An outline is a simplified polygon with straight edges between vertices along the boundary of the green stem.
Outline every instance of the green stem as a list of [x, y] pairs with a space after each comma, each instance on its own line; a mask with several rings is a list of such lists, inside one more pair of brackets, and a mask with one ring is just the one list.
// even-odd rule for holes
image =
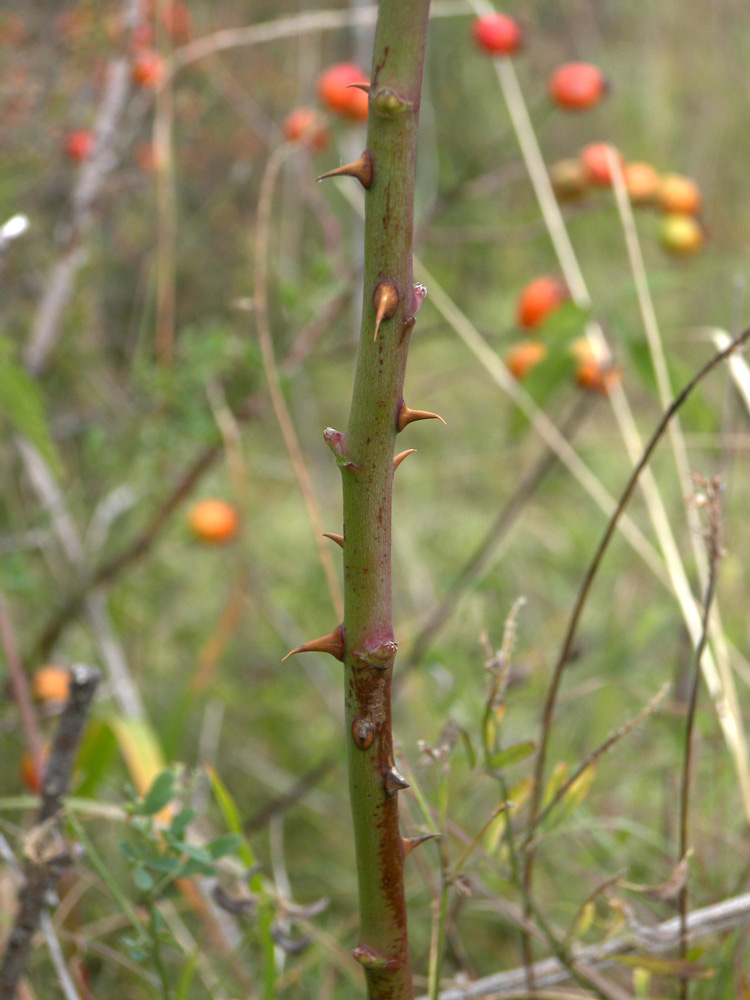
[[[359, 883], [361, 934], [355, 954], [365, 968], [369, 1000], [409, 1000], [413, 997], [403, 882], [404, 856], [398, 817], [398, 775], [394, 767], [391, 725], [391, 683], [395, 651], [391, 599], [391, 518], [394, 449], [410, 335], [418, 303], [413, 286], [412, 253], [414, 179], [417, 129], [429, 7], [429, 0], [380, 0], [370, 90], [367, 144], [373, 167], [372, 181], [366, 192], [364, 292], [361, 338], [349, 422], [345, 434], [328, 439], [338, 454], [343, 479], [345, 616], [344, 621], [345, 693], [350, 795], [352, 806]], [[378, 288], [388, 306], [375, 340]]]
[[160, 933], [160, 926], [153, 895], [149, 893], [146, 899], [146, 905], [149, 915], [149, 924], [150, 928], [152, 957], [158, 974], [161, 985], [163, 1000], [170, 1000], [172, 994], [168, 975], [163, 960]]

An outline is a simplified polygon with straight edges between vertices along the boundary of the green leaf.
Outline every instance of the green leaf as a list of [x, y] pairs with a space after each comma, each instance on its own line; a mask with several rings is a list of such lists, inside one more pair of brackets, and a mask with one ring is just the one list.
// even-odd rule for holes
[[40, 453], [56, 476], [62, 476], [62, 466], [51, 438], [44, 411], [43, 397], [38, 383], [22, 368], [13, 361], [13, 346], [7, 338], [0, 337], [0, 410], [16, 432], [24, 436]]
[[146, 860], [142, 863], [150, 869], [167, 874], [178, 874], [183, 865], [180, 859], [172, 857], [159, 857]]
[[533, 741], [522, 741], [493, 754], [489, 759], [489, 765], [491, 769], [498, 770], [524, 760], [532, 754], [536, 748], [536, 743]]
[[254, 866], [256, 859], [247, 841], [243, 836], [242, 826], [238, 809], [232, 797], [216, 771], [212, 766], [206, 764], [206, 770], [210, 780], [214, 796], [222, 813], [225, 822], [230, 831], [243, 838], [239, 853], [242, 862], [249, 868]]
[[131, 861], [138, 862], [142, 859], [143, 855], [142, 851], [135, 846], [123, 841], [121, 841], [118, 846], [120, 851]]
[[221, 857], [228, 854], [237, 852], [240, 848], [243, 842], [243, 838], [236, 834], [229, 834], [218, 837], [206, 846], [206, 848], [212, 859], [216, 860]]
[[194, 809], [187, 807], [176, 814], [171, 823], [167, 832], [169, 838], [181, 838], [184, 834], [187, 827], [197, 814]]
[[200, 949], [196, 947], [189, 955], [179, 979], [175, 1000], [187, 1000], [197, 966], [197, 963], [201, 953]]
[[76, 788], [76, 795], [82, 798], [94, 798], [100, 784], [110, 770], [113, 758], [117, 750], [117, 742], [110, 726], [101, 720], [92, 720], [88, 726], [77, 757], [77, 769], [83, 777]]
[[138, 811], [144, 815], [151, 816], [159, 812], [171, 801], [174, 796], [175, 775], [172, 770], [165, 770], [155, 778]]
[[133, 869], [133, 875], [134, 881], [138, 889], [143, 892], [148, 892], [154, 887], [154, 881], [151, 875], [144, 868], [139, 865]]
[[215, 870], [214, 866], [194, 859], [191, 859], [184, 863], [181, 872], [181, 877], [188, 878], [196, 874], [209, 875], [215, 874]]

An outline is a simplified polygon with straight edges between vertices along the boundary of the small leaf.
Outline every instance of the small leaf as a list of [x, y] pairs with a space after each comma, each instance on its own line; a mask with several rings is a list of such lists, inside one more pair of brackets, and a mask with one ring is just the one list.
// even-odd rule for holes
[[188, 878], [196, 874], [209, 875], [215, 874], [215, 868], [212, 864], [208, 864], [194, 859], [191, 859], [184, 863], [180, 873], [180, 877]]
[[464, 728], [459, 726], [458, 729], [459, 735], [467, 757], [469, 767], [472, 771], [476, 766], [476, 756], [470, 735]]
[[[225, 822], [230, 831], [242, 836], [242, 825], [239, 811], [232, 797], [215, 769], [211, 765], [206, 765], [206, 770], [210, 780], [213, 793], [221, 811]], [[255, 865], [256, 859], [246, 839], [243, 838], [243, 842], [239, 852], [241, 860], [249, 869]]]
[[151, 875], [144, 868], [139, 865], [133, 869], [133, 878], [138, 889], [143, 892], [148, 892], [154, 887], [154, 881]]
[[573, 930], [573, 935], [577, 937], [581, 937], [585, 935], [593, 923], [596, 911], [596, 907], [593, 900], [587, 900], [581, 907], [577, 913]]
[[542, 799], [542, 807], [546, 806], [552, 799], [567, 779], [569, 771], [567, 763], [562, 760], [556, 763], [551, 776], [546, 785]]
[[121, 841], [118, 845], [120, 851], [130, 860], [136, 862], [140, 861], [143, 857], [143, 853], [138, 847], [124, 841]]
[[187, 827], [197, 814], [194, 809], [187, 807], [176, 814], [166, 832], [169, 838], [181, 838], [184, 834]]
[[242, 837], [236, 834], [227, 834], [217, 838], [207, 845], [206, 849], [213, 860], [215, 860], [225, 855], [237, 852], [242, 844]]
[[561, 801], [552, 811], [551, 815], [553, 824], [558, 824], [566, 820], [585, 799], [589, 793], [596, 775], [596, 764], [592, 763], [583, 770], [565, 793]]
[[180, 859], [166, 856], [168, 857], [159, 857], [146, 860], [144, 863], [149, 869], [161, 872], [167, 874], [175, 874], [180, 871], [183, 865]]
[[43, 457], [55, 475], [60, 476], [62, 472], [62, 467], [50, 435], [44, 412], [43, 398], [38, 383], [22, 368], [13, 361], [13, 348], [11, 343], [6, 337], [0, 337], [0, 413], [4, 415], [15, 431], [27, 438]]
[[533, 754], [536, 748], [536, 743], [533, 741], [522, 741], [511, 746], [492, 755], [489, 760], [489, 767], [494, 770], [498, 770], [521, 761]]
[[164, 771], [156, 777], [140, 806], [139, 810], [143, 815], [151, 816], [159, 812], [171, 801], [174, 796], [175, 775], [173, 771], [169, 769]]
[[190, 858], [201, 863], [209, 864], [213, 860], [211, 855], [207, 849], [197, 847], [193, 845], [183, 842], [179, 844], [180, 850]]

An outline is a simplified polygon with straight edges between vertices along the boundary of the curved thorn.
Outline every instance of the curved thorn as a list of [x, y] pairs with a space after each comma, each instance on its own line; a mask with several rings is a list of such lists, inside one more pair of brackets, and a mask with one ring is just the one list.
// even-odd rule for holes
[[438, 414], [429, 411], [415, 410], [411, 409], [403, 402], [398, 415], [397, 428], [400, 433], [409, 423], [420, 420], [429, 419], [438, 419], [441, 423], [446, 424], [445, 420]]
[[373, 164], [372, 157], [369, 150], [365, 150], [357, 160], [334, 169], [327, 172], [317, 178], [318, 182], [332, 177], [341, 176], [351, 176], [357, 179], [366, 190], [371, 186], [373, 178]]
[[393, 459], [393, 466], [394, 472], [403, 461], [411, 454], [416, 452], [416, 449], [412, 448], [413, 449], [408, 449], [396, 455]]
[[346, 89], [354, 88], [359, 89], [368, 94], [369, 94], [370, 90], [370, 83], [353, 83], [347, 85]]
[[292, 650], [283, 658], [282, 662], [286, 660], [293, 655], [304, 652], [314, 651], [328, 653], [343, 662], [344, 653], [343, 632], [342, 626], [338, 625], [332, 632], [325, 636], [310, 641]]
[[373, 339], [377, 340], [378, 333], [382, 322], [387, 319], [391, 319], [395, 314], [399, 304], [399, 293], [397, 288], [393, 282], [387, 281], [382, 281], [376, 286], [373, 296], [373, 306], [376, 311], [376, 317], [374, 335]]
[[427, 841], [440, 837], [441, 833], [430, 833], [419, 837], [413, 838], [402, 838], [404, 853], [405, 858], [416, 848]]
[[332, 533], [328, 532], [324, 532], [322, 537], [327, 537], [333, 541], [343, 549], [344, 545], [344, 536], [341, 534]]

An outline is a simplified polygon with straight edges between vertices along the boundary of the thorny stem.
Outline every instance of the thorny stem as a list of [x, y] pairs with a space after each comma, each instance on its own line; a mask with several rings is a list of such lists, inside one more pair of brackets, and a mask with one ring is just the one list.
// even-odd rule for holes
[[[394, 447], [410, 336], [418, 304], [413, 286], [412, 243], [416, 141], [430, 0], [380, 0], [370, 86], [367, 145], [373, 166], [373, 179], [365, 194], [365, 241], [364, 290], [361, 336], [349, 422], [336, 448], [343, 479], [344, 535], [344, 656], [347, 750], [360, 899], [360, 942], [354, 953], [365, 969], [369, 1000], [409, 1000], [413, 997], [403, 881], [404, 854], [399, 825], [397, 789], [406, 785], [395, 770], [391, 726], [391, 682], [396, 649], [392, 620], [391, 581], [391, 520]], [[377, 303], [384, 295], [387, 309], [375, 340]], [[372, 740], [355, 743], [352, 727], [359, 724]]]

